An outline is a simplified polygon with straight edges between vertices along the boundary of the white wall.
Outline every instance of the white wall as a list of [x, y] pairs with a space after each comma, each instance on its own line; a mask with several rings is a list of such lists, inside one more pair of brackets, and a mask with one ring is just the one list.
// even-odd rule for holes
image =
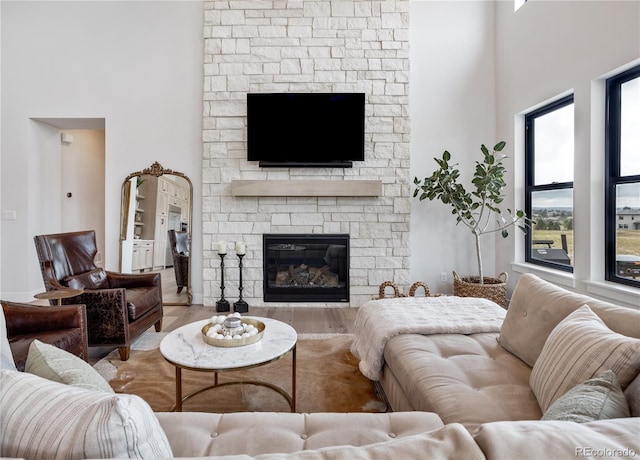
[[[524, 112], [565, 92], [573, 91], [575, 103], [574, 238], [576, 250], [573, 276], [565, 276], [561, 273], [536, 269], [530, 265], [513, 266], [519, 271], [530, 271], [579, 292], [584, 292], [631, 305], [640, 306], [638, 290], [604, 286], [603, 280], [603, 199], [604, 169], [602, 77], [640, 58], [640, 3], [633, 1], [571, 1], [561, 2], [529, 1], [514, 14], [511, 2], [496, 2], [496, 35], [497, 134], [516, 149], [515, 156], [516, 168], [511, 168], [507, 181], [510, 186], [509, 204], [513, 205], [513, 194], [522, 201], [523, 167], [522, 131], [519, 126]], [[501, 267], [508, 267], [513, 260], [525, 260], [522, 237], [499, 243], [496, 264]], [[512, 276], [512, 285], [518, 277]]]
[[[118, 257], [121, 183], [130, 172], [141, 170], [157, 160], [165, 167], [188, 174], [194, 184], [193, 252], [201, 251], [201, 205], [202, 47], [203, 7], [201, 1], [99, 2], [33, 2], [1, 1], [2, 104], [1, 209], [18, 211], [16, 220], [3, 220], [1, 229], [2, 299], [30, 300], [33, 293], [43, 290], [33, 240], [35, 234], [46, 231], [55, 231], [56, 217], [50, 205], [54, 195], [66, 191], [46, 187], [47, 177], [51, 173], [39, 159], [43, 152], [34, 152], [32, 146], [36, 145], [32, 118], [104, 118], [106, 122], [104, 229], [105, 249], [104, 264], [107, 269], [118, 269]], [[195, 302], [202, 291], [199, 261], [194, 257], [193, 284]]]
[[[73, 136], [73, 142], [68, 145], [63, 143], [61, 149], [61, 185], [61, 214], [60, 231], [67, 232], [95, 229], [96, 233], [96, 242], [98, 250], [97, 261], [104, 258], [104, 244], [105, 216], [103, 203], [105, 202], [105, 167], [105, 130], [71, 129], [65, 129], [61, 132]], [[96, 262], [97, 266], [103, 266], [101, 262]]]
[[[494, 41], [494, 3], [488, 2], [412, 1], [411, 5], [410, 34], [410, 53], [411, 183], [416, 175], [421, 178], [428, 177], [437, 166], [433, 158], [440, 158], [444, 150], [449, 150], [465, 178], [471, 178], [476, 160], [482, 159], [480, 144], [493, 145], [499, 140], [495, 136]], [[411, 218], [411, 281], [425, 281], [434, 292], [452, 292], [452, 270], [462, 275], [477, 274], [474, 239], [467, 227], [457, 226], [449, 208], [436, 201], [412, 199]], [[508, 267], [494, 265], [493, 238], [485, 235], [482, 245], [485, 276], [493, 276]], [[447, 282], [440, 282], [441, 272], [446, 273]]]

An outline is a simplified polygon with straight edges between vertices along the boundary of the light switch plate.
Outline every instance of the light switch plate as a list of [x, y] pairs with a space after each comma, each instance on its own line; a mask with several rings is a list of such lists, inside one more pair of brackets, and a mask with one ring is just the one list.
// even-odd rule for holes
[[6, 211], [2, 211], [2, 219], [5, 220], [16, 220], [17, 218], [17, 212], [14, 210], [4, 210]]

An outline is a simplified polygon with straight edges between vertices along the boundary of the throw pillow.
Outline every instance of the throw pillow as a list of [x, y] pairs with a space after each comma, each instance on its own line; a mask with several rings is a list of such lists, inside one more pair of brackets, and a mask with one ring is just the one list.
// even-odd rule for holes
[[97, 371], [90, 365], [80, 358], [66, 351], [52, 345], [46, 344], [36, 339], [30, 345], [25, 366], [25, 371], [32, 374], [57, 382], [76, 386], [89, 390], [100, 391], [110, 393], [114, 393], [113, 389]]
[[0, 420], [0, 431], [3, 435], [0, 441], [0, 456], [20, 458], [45, 458], [49, 459], [68, 458], [172, 458], [172, 452], [167, 438], [152, 410], [146, 402], [135, 395], [113, 394], [91, 391], [50, 381], [28, 373], [4, 370], [0, 374], [0, 400], [2, 407], [2, 416]]
[[69, 276], [64, 279], [64, 281], [70, 289], [107, 289], [109, 286], [106, 272], [101, 267], [79, 275]]
[[547, 411], [551, 404], [573, 387], [609, 369], [614, 371], [623, 390], [640, 371], [640, 339], [631, 338], [611, 331], [604, 323], [588, 306], [584, 305], [570, 314], [553, 329], [532, 369], [530, 377], [530, 386], [537, 399], [543, 413]]
[[629, 407], [616, 376], [613, 371], [609, 370], [596, 377], [576, 386], [555, 401], [543, 415], [542, 420], [563, 420], [581, 423], [600, 420], [626, 417], [630, 416]]

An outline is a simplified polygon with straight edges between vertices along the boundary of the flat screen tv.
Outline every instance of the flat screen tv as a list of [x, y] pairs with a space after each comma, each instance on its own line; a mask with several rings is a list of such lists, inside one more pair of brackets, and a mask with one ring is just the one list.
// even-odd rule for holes
[[352, 161], [364, 161], [365, 93], [247, 93], [247, 99], [248, 161], [258, 161], [261, 167], [352, 167]]

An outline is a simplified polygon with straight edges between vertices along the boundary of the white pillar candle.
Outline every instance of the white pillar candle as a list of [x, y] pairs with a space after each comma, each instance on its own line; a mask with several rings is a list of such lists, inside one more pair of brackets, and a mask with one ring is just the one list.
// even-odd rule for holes
[[219, 242], [218, 243], [218, 254], [222, 255], [227, 253], [227, 245], [226, 241], [221, 241]]
[[239, 255], [244, 255], [246, 252], [246, 246], [244, 242], [236, 242], [236, 247], [235, 245], [236, 253]]

